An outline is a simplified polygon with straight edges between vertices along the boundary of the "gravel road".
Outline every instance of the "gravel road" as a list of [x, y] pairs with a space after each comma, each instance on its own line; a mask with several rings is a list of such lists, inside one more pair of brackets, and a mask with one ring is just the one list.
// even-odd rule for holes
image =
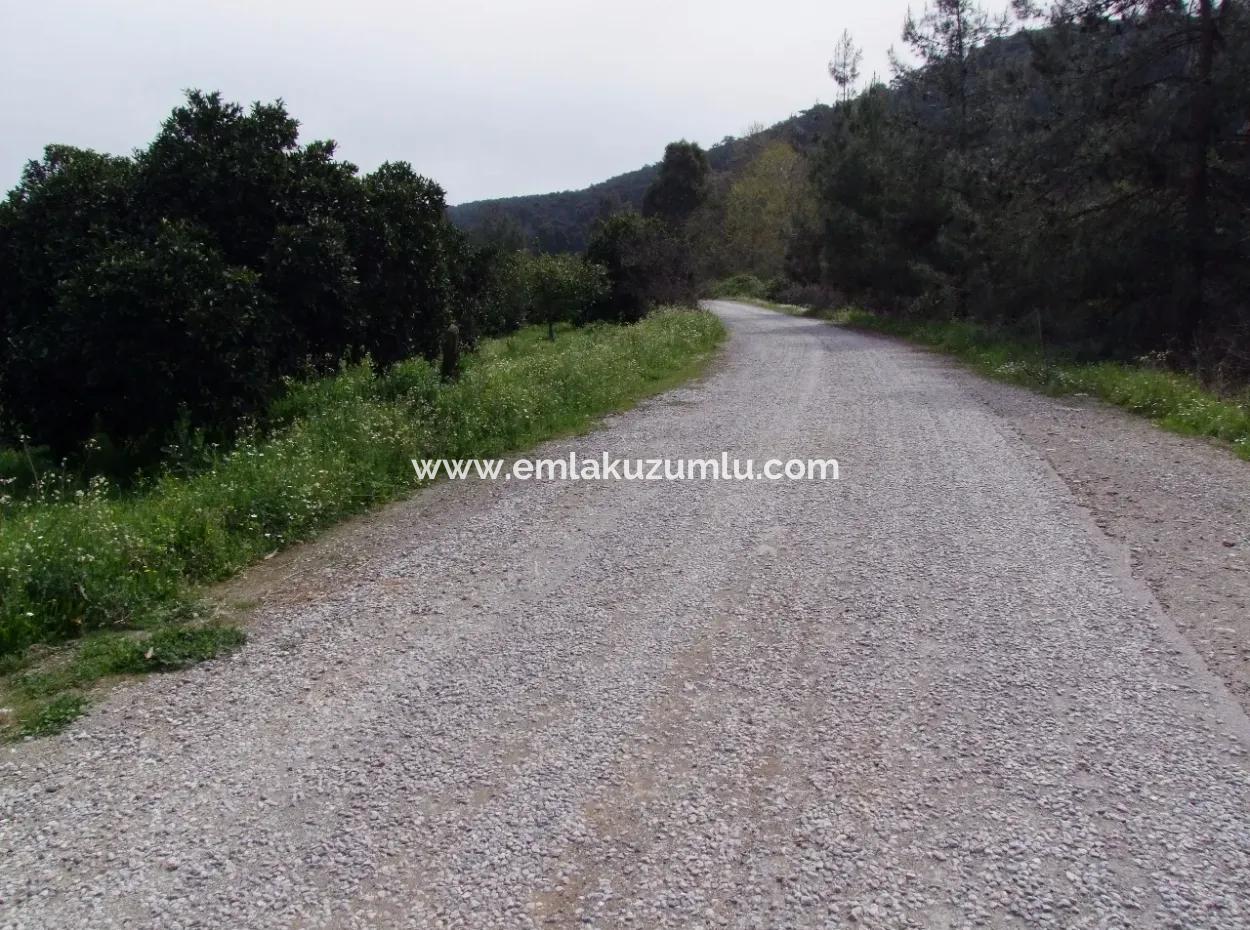
[[890, 342], [735, 304], [714, 303], [733, 333], [723, 359], [708, 378], [614, 418], [593, 435], [546, 445], [542, 454], [839, 458], [840, 482], [464, 483], [438, 486], [321, 544], [342, 558], [298, 562], [258, 608], [250, 644], [236, 658], [125, 686], [66, 735], [5, 750], [0, 767], [0, 928], [641, 928], [1250, 927], [1250, 723], [1045, 460], [944, 361]]

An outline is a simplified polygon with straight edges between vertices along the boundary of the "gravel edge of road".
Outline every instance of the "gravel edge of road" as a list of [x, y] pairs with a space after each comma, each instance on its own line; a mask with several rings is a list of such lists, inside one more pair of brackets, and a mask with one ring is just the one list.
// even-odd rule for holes
[[1141, 593], [1203, 674], [1218, 682], [1245, 714], [1250, 714], [1250, 526], [1238, 524], [1235, 514], [1250, 514], [1250, 465], [1219, 441], [1172, 432], [1143, 417], [1087, 396], [1053, 396], [983, 376], [946, 354], [889, 335], [852, 330], [868, 338], [882, 340], [943, 363], [980, 400], [1003, 419], [1015, 435], [1028, 444], [1067, 489], [1089, 524], [1092, 536], [1103, 545]]

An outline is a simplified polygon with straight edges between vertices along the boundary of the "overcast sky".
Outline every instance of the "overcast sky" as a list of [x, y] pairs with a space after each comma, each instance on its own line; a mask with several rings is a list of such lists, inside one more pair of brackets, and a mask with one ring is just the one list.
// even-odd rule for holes
[[148, 142], [184, 88], [219, 89], [231, 100], [283, 99], [302, 126], [302, 139], [334, 138], [342, 156], [367, 170], [386, 160], [405, 160], [446, 187], [450, 204], [489, 197], [574, 189], [659, 159], [665, 142], [684, 137], [709, 145], [756, 122], [770, 124], [835, 95], [825, 68], [836, 38], [848, 27], [865, 50], [864, 72], [888, 74], [886, 49], [898, 40], [907, 0], [334, 0], [93, 0], [0, 0], [0, 126], [0, 188], [13, 187], [24, 163], [52, 141], [123, 154]]

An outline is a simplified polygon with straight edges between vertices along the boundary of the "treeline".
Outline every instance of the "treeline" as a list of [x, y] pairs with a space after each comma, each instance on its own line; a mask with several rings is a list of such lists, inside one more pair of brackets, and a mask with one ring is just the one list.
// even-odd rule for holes
[[[595, 224], [605, 217], [625, 210], [641, 211], [646, 193], [659, 174], [660, 164], [653, 164], [579, 190], [479, 201], [449, 207], [449, 217], [474, 239], [496, 240], [507, 236], [519, 246], [547, 252], [568, 253], [585, 251]], [[817, 105], [768, 128], [750, 128], [740, 137], [727, 136], [705, 152], [714, 178], [738, 174], [768, 144], [781, 142], [804, 153], [816, 146], [832, 114], [831, 106]]]
[[639, 316], [643, 308], [610, 288], [606, 271], [577, 257], [534, 256], [472, 243], [446, 219], [443, 190], [403, 162], [389, 163], [366, 175], [336, 156], [333, 142], [298, 143], [298, 124], [280, 102], [243, 108], [214, 94], [194, 92], [166, 119], [153, 143], [129, 158], [52, 145], [30, 165], [0, 210], [0, 446], [46, 446], [59, 456], [107, 445], [138, 461], [156, 454], [172, 432], [229, 430], [264, 408], [289, 377], [323, 373], [368, 355], [380, 367], [409, 357], [441, 361], [446, 374], [453, 375], [458, 356], [483, 336], [504, 333], [524, 323]]
[[942, 0], [904, 30], [918, 66], [900, 69], [891, 92], [876, 86], [851, 103], [813, 168], [819, 208], [819, 262], [793, 265], [799, 279], [822, 281], [888, 307], [920, 315], [970, 318], [1039, 333], [1038, 337], [1098, 358], [1164, 352], [1215, 377], [1250, 375], [1250, 323], [1246, 300], [1248, 205], [1247, 118], [1250, 114], [1250, 37], [1245, 3], [1060, 2], [1043, 22], [1028, 4], [1017, 4], [1017, 13], [1036, 28], [1007, 39], [1008, 21], [993, 18], [967, 0]]
[[804, 150], [777, 141], [764, 146], [744, 169], [710, 180], [707, 198], [686, 225], [704, 279], [746, 271], [776, 300], [833, 305], [853, 302], [912, 319], [969, 320], [1081, 358], [1136, 358], [1150, 353], [1157, 361], [1196, 371], [1209, 381], [1240, 385], [1250, 379], [1250, 27], [1250, 12], [1243, 1], [1161, 2], [1062, 0], [1043, 14], [1029, 3], [1015, 3], [1014, 17], [993, 16], [969, 0], [938, 0], [904, 26], [905, 57], [896, 61], [894, 79], [854, 93], [860, 55], [846, 39], [830, 69], [844, 90], [815, 147]]

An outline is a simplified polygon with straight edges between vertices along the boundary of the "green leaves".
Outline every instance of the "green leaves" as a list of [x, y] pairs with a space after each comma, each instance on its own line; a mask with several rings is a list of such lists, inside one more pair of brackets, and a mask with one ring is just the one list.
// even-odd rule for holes
[[656, 217], [673, 226], [681, 226], [708, 196], [710, 169], [706, 155], [698, 144], [682, 140], [668, 145], [656, 179], [646, 191], [643, 202], [643, 214], [648, 217]]
[[689, 245], [662, 221], [627, 211], [602, 219], [593, 230], [586, 254], [588, 259], [602, 266], [606, 272], [609, 290], [597, 311], [597, 318], [624, 321], [639, 320], [654, 304], [690, 302], [694, 292]]
[[607, 273], [603, 267], [578, 256], [541, 254], [523, 257], [520, 267], [524, 287], [537, 317], [553, 327], [555, 323], [584, 321], [596, 303], [605, 297], [608, 291]]
[[444, 192], [405, 163], [387, 163], [362, 179], [352, 165], [333, 160], [333, 142], [298, 147], [298, 125], [281, 102], [244, 107], [194, 90], [163, 124], [155, 140], [133, 158], [114, 158], [64, 146], [50, 147], [0, 208], [0, 333], [7, 350], [0, 366], [0, 405], [8, 433], [22, 432], [59, 454], [75, 454], [90, 435], [101, 434], [149, 459], [181, 417], [198, 427], [228, 434], [241, 417], [257, 413], [289, 374], [332, 371], [341, 359], [369, 355], [382, 364], [413, 356], [434, 358], [455, 307], [469, 306], [455, 290], [463, 278], [452, 265], [472, 258], [444, 217]]

